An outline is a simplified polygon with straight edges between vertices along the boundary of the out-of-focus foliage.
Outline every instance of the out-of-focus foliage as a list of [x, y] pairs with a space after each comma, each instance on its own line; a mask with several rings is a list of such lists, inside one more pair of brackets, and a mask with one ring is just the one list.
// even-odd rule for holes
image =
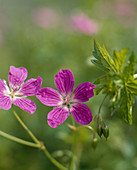
[[130, 124], [132, 124], [132, 112], [133, 98], [133, 94], [136, 95], [137, 87], [137, 81], [134, 76], [135, 71], [136, 59], [134, 53], [132, 53], [128, 58], [128, 50], [124, 49], [118, 52], [114, 51], [113, 58], [114, 59], [111, 58], [104, 47], [105, 46], [101, 47], [95, 40], [94, 45], [94, 49], [93, 54], [96, 59], [90, 61], [94, 64], [100, 68], [104, 71], [105, 71], [105, 75], [99, 78], [98, 77], [94, 84], [97, 84], [96, 90], [96, 94], [99, 94], [101, 91], [110, 97], [112, 103], [113, 111], [117, 111], [118, 108], [119, 115], [126, 121]]
[[[104, 44], [108, 52], [113, 56], [111, 52], [115, 49], [117, 51], [124, 48], [128, 48], [137, 54], [137, 0], [68, 0], [70, 1], [59, 0], [0, 0], [0, 78], [8, 80], [7, 77], [10, 65], [17, 67], [23, 66], [29, 71], [28, 79], [34, 77], [41, 76], [43, 79], [42, 87], [50, 87], [55, 88], [54, 81], [54, 77], [60, 69], [69, 69], [73, 72], [76, 82], [75, 87], [80, 83], [87, 81], [93, 82], [99, 77], [103, 76], [104, 72], [96, 68], [90, 61], [95, 38], [99, 42]], [[103, 138], [99, 140], [96, 150], [91, 149], [91, 141], [93, 137], [90, 131], [82, 128], [77, 134], [76, 152], [80, 163], [79, 170], [124, 170], [137, 169], [137, 138], [136, 134], [137, 128], [137, 114], [136, 116], [137, 105], [133, 103], [133, 124], [130, 126], [117, 117], [117, 112], [112, 117], [110, 107], [110, 102], [107, 98], [101, 110], [101, 115], [109, 127], [110, 131], [109, 137], [107, 141]], [[70, 118], [62, 125], [56, 129], [50, 128], [47, 124], [47, 114], [52, 109], [41, 104], [34, 96], [30, 98], [36, 103], [37, 109], [32, 116], [16, 107], [16, 110], [29, 127], [39, 139], [45, 143], [49, 151], [67, 166], [70, 154], [72, 139], [72, 131], [68, 128], [67, 123], [71, 123]], [[5, 170], [49, 170], [55, 170], [57, 169], [39, 150], [20, 145], [0, 137], [0, 169]], [[29, 137], [19, 125], [11, 111], [0, 110], [0, 129], [12, 135], [28, 140], [30, 140]], [[94, 117], [105, 94], [100, 94], [92, 98], [88, 103]], [[91, 35], [91, 24], [96, 25], [98, 29]], [[86, 29], [81, 23], [86, 17]], [[132, 88], [135, 94], [135, 85], [133, 82]], [[77, 21], [75, 16], [80, 16]], [[44, 18], [49, 20], [45, 22]], [[136, 103], [136, 98], [133, 99]], [[62, 150], [61, 152], [55, 152]]]

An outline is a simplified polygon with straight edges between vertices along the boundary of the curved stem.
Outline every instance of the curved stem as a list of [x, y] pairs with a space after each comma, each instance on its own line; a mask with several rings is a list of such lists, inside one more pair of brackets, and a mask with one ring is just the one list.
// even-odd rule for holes
[[85, 125], [77, 127], [77, 129], [88, 128], [93, 134], [93, 136], [96, 136], [96, 132], [95, 131], [92, 127], [87, 125]]
[[107, 94], [103, 99], [101, 103], [98, 111], [98, 116], [100, 113], [100, 111], [103, 104], [107, 96]]
[[101, 103], [99, 107], [98, 112], [94, 118], [94, 120], [98, 120], [96, 119], [101, 118], [100, 113], [102, 106], [107, 96], [107, 94], [106, 94]]
[[80, 130], [78, 129], [86, 128], [90, 130], [93, 134], [93, 136], [96, 136], [96, 133], [94, 129], [90, 126], [86, 125], [75, 127], [69, 124], [68, 123], [68, 127], [74, 130], [75, 131]]
[[26, 130], [29, 135], [38, 146], [39, 144], [39, 147], [45, 154], [53, 164], [57, 167], [62, 170], [67, 170], [67, 168], [66, 168], [54, 159], [48, 151], [42, 142], [40, 142], [28, 128], [20, 118], [14, 109], [12, 105], [12, 110], [15, 116], [24, 129]]
[[10, 140], [14, 141], [18, 143], [32, 147], [39, 148], [40, 146], [41, 145], [37, 144], [27, 141], [24, 140], [13, 136], [6, 133], [2, 131], [0, 131], [0, 135]]
[[42, 149], [45, 154], [50, 160], [50, 161], [60, 169], [63, 170], [69, 170], [66, 168], [54, 159], [45, 147], [46, 146], [42, 145], [44, 146], [43, 149]]
[[[72, 157], [71, 161], [70, 170], [72, 170], [76, 169], [75, 164], [75, 154], [76, 140], [76, 135], [75, 130], [73, 134], [73, 138], [72, 151]], [[70, 114], [71, 116], [72, 122], [74, 129], [76, 128], [74, 119], [73, 118], [72, 114]]]

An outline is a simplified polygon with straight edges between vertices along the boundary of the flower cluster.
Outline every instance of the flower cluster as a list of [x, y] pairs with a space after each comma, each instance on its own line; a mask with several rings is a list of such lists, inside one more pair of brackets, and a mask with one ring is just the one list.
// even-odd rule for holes
[[72, 114], [76, 122], [83, 125], [89, 124], [92, 120], [92, 115], [91, 111], [88, 106], [83, 103], [84, 102], [88, 101], [90, 98], [94, 96], [94, 94], [93, 90], [95, 86], [89, 82], [85, 82], [80, 84], [76, 87], [74, 91], [73, 92], [74, 84], [74, 79], [73, 75], [71, 71], [66, 69], [60, 71], [55, 77], [55, 83], [56, 87], [59, 92], [49, 87], [43, 88], [41, 89], [42, 79], [39, 75], [37, 79], [32, 79], [34, 78], [27, 80], [24, 84], [24, 82], [27, 77], [28, 73], [26, 69], [24, 67], [16, 68], [12, 65], [10, 68], [8, 79], [8, 85], [5, 83], [7, 82], [0, 79], [0, 108], [7, 110], [11, 108], [12, 104], [13, 104], [30, 113], [31, 114], [35, 112], [36, 108], [36, 106], [34, 102], [29, 99], [25, 98], [28, 96], [32, 96], [36, 95], [37, 98], [44, 104], [48, 106], [56, 106], [52, 111], [48, 113], [48, 117], [47, 119], [49, 126], [55, 128], [66, 120], [70, 113], [71, 114]]

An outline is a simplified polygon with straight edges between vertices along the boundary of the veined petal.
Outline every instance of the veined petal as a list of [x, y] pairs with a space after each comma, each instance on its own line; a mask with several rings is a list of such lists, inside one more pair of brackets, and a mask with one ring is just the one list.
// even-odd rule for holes
[[14, 89], [19, 87], [24, 81], [27, 77], [28, 74], [27, 69], [23, 67], [17, 68], [13, 66], [10, 66], [9, 76], [8, 77], [9, 85], [14, 91]]
[[55, 90], [49, 87], [45, 87], [47, 88], [42, 88], [36, 96], [42, 103], [48, 106], [57, 106], [63, 103], [62, 98], [62, 96]]
[[0, 80], [0, 91], [2, 94], [4, 90], [5, 91], [8, 87], [5, 82], [1, 79]]
[[13, 104], [19, 107], [23, 110], [30, 113], [31, 114], [33, 114], [35, 112], [36, 108], [36, 106], [34, 102], [29, 99], [22, 97], [17, 97], [13, 100]]
[[40, 90], [40, 89], [42, 82], [42, 78], [38, 76], [38, 78], [37, 79], [33, 79], [33, 78], [26, 81], [23, 85], [18, 93], [19, 94], [23, 95], [24, 96], [32, 96], [37, 94], [38, 90]]
[[88, 106], [82, 103], [77, 103], [72, 105], [71, 106], [70, 111], [73, 116], [75, 121], [80, 124], [85, 125], [89, 124], [92, 120], [92, 116], [91, 111]]
[[74, 85], [74, 79], [73, 75], [71, 71], [67, 69], [63, 69], [65, 70], [60, 70], [60, 72], [56, 74], [54, 81], [55, 79], [55, 84], [58, 90], [63, 96], [67, 96], [68, 94], [72, 92]]
[[79, 84], [74, 91], [72, 95], [72, 101], [75, 102], [85, 102], [89, 100], [90, 98], [94, 96], [94, 92], [93, 91], [95, 87], [92, 83], [88, 82], [84, 82], [84, 83]]
[[57, 126], [62, 124], [67, 118], [69, 114], [68, 108], [64, 106], [65, 107], [61, 106], [57, 106], [59, 107], [55, 107], [52, 111], [48, 113], [47, 119], [49, 126], [53, 127], [51, 128], [56, 128]]
[[5, 109], [3, 110], [7, 110], [11, 108], [12, 102], [11, 97], [9, 95], [10, 92], [8, 87], [5, 82], [1, 79], [0, 80], [0, 108]]
[[11, 100], [10, 96], [7, 96], [1, 93], [0, 94], [0, 108], [4, 109], [5, 110], [9, 110], [10, 109], [12, 104], [12, 100]]

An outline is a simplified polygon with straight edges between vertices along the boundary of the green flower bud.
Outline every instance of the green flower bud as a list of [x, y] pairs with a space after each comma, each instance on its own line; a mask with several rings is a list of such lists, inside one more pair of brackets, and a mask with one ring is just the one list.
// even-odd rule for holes
[[97, 125], [97, 129], [96, 129], [99, 136], [101, 137], [103, 132], [102, 127], [102, 125], [98, 123]]
[[96, 149], [98, 142], [96, 137], [93, 137], [92, 142], [91, 140], [91, 145], [93, 149]]
[[109, 136], [109, 129], [107, 125], [103, 125], [105, 126], [101, 129], [103, 129], [103, 134], [106, 139], [106, 141]]

